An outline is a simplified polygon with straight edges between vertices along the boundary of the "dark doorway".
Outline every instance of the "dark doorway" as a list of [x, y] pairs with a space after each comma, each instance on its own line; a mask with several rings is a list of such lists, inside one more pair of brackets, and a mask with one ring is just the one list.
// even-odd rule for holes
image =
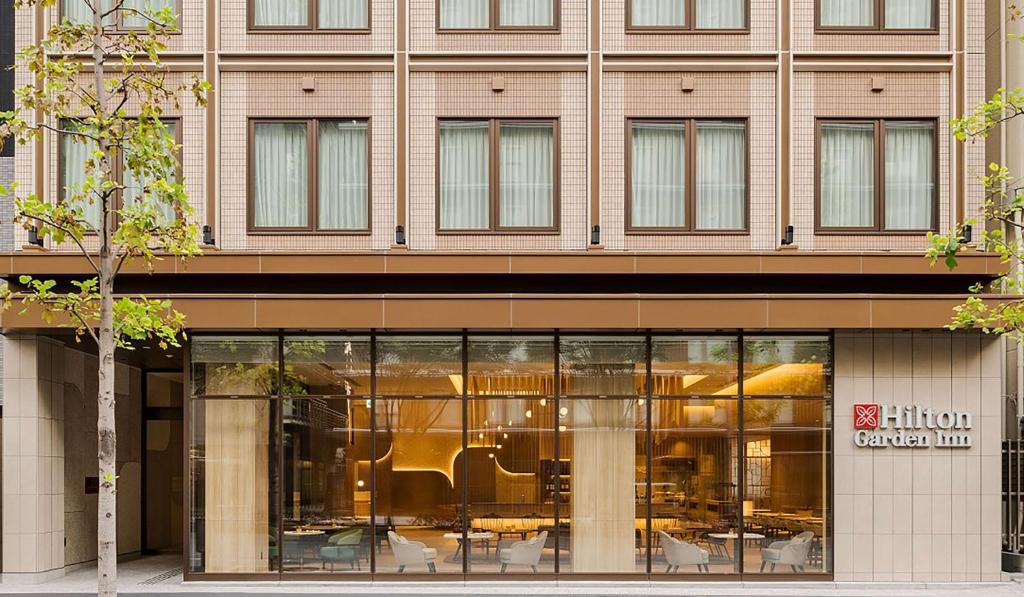
[[143, 415], [144, 421], [145, 463], [143, 471], [144, 495], [143, 507], [144, 529], [144, 553], [181, 553], [183, 544], [182, 530], [184, 477], [182, 456], [183, 448], [183, 376], [181, 371], [158, 371], [150, 370], [145, 372], [144, 379], [145, 402]]

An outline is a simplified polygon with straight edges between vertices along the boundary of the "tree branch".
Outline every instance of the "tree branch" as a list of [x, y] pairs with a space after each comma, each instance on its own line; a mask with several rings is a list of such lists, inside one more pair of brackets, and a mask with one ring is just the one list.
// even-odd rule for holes
[[21, 216], [38, 221], [46, 225], [62, 231], [73, 240], [89, 263], [95, 273], [99, 274], [99, 268], [77, 236], [70, 231], [67, 227], [60, 225], [44, 217], [24, 212], [20, 212]]

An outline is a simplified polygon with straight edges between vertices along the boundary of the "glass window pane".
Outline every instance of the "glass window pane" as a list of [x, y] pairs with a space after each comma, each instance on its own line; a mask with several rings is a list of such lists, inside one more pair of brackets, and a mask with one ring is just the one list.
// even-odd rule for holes
[[309, 5], [307, 0], [253, 0], [254, 15], [253, 22], [257, 26], [304, 26], [309, 24]]
[[686, 15], [685, 0], [634, 0], [630, 3], [632, 7], [631, 16], [631, 25], [635, 27], [684, 27], [686, 23]]
[[660, 396], [676, 395], [699, 396], [733, 396], [738, 394], [738, 340], [732, 337], [656, 337], [652, 339], [652, 394]]
[[[468, 403], [468, 484], [470, 528], [491, 536], [471, 543], [471, 573], [553, 573], [554, 564], [554, 403], [545, 399], [492, 399], [472, 399]], [[488, 558], [485, 551], [489, 541], [493, 554]]]
[[[147, 16], [140, 15], [130, 12], [122, 12], [122, 22], [124, 27], [129, 28], [146, 28], [152, 21], [150, 19], [166, 8], [176, 9], [175, 0], [124, 0], [123, 4], [124, 8], [133, 9]], [[177, 26], [181, 24], [176, 20], [172, 22]]]
[[189, 464], [191, 488], [190, 552], [189, 569], [194, 572], [219, 573], [256, 573], [275, 571], [279, 564], [280, 554], [278, 538], [277, 493], [274, 456], [276, 441], [276, 402], [272, 400], [214, 399], [191, 401]]
[[554, 396], [554, 343], [552, 337], [486, 337], [469, 339], [468, 350], [469, 367], [468, 394], [477, 396], [496, 395], [506, 396], [519, 395]]
[[377, 395], [416, 396], [439, 395], [457, 396], [463, 393], [462, 344], [461, 336], [436, 337], [385, 337], [377, 339]]
[[738, 573], [737, 506], [739, 472], [737, 400], [702, 400], [654, 399], [651, 406], [652, 455], [651, 459], [652, 521], [652, 573], [696, 573], [706, 566], [705, 573]]
[[490, 4], [489, 0], [440, 0], [440, 29], [485, 29], [489, 27], [489, 10]]
[[875, 21], [874, 9], [876, 0], [820, 0], [820, 25], [828, 27], [871, 27]]
[[361, 29], [368, 27], [368, 10], [369, 4], [368, 0], [318, 0], [318, 27], [322, 29]]
[[[157, 222], [161, 224], [169, 224], [174, 222], [177, 217], [173, 204], [156, 200], [146, 191], [146, 187], [153, 184], [155, 177], [146, 175], [140, 179], [136, 177], [128, 165], [129, 160], [127, 154], [122, 164], [122, 183], [124, 187], [122, 191], [122, 200], [125, 207], [131, 207], [140, 197], [146, 201], [153, 204], [153, 209], [157, 215]], [[165, 134], [171, 138], [176, 140], [178, 124], [175, 120], [164, 123]], [[170, 183], [176, 182], [177, 174], [177, 167], [164, 172], [160, 177]]]
[[539, 27], [546, 26], [554, 26], [554, 0], [500, 0], [499, 12], [500, 16], [500, 26], [517, 26], [526, 27], [535, 26]]
[[561, 573], [619, 573], [646, 572], [646, 553], [643, 536], [646, 531], [646, 410], [637, 398], [620, 399], [564, 399], [559, 402], [560, 455], [566, 462], [562, 473], [569, 476], [569, 490], [561, 493], [559, 511], [559, 553]]
[[370, 339], [366, 337], [327, 337], [309, 336], [305, 337], [286, 337], [284, 341], [285, 375], [285, 394], [296, 396], [305, 395], [366, 396], [371, 395], [370, 380]]
[[700, 229], [712, 229], [735, 230], [744, 228], [746, 203], [747, 157], [745, 124], [740, 122], [702, 121], [697, 123], [696, 188], [696, 226]]
[[311, 399], [287, 399], [283, 401], [283, 468], [281, 475], [284, 491], [282, 566], [285, 572], [369, 572], [369, 561], [373, 540], [370, 524], [370, 472], [371, 454], [369, 401], [360, 399]]
[[643, 337], [590, 337], [565, 337], [561, 339], [560, 352], [562, 391], [563, 395], [610, 396], [644, 395], [646, 390], [646, 343]]
[[885, 0], [885, 29], [929, 29], [934, 27], [934, 12], [935, 4], [933, 0]]
[[[462, 443], [463, 439], [462, 403], [460, 399], [381, 399], [376, 401], [376, 502], [375, 506], [378, 554], [375, 573], [424, 573], [430, 571], [461, 574], [463, 569], [463, 548], [461, 541], [463, 522], [462, 498], [464, 485]], [[483, 535], [468, 545], [472, 562], [490, 552], [492, 540]]]
[[277, 394], [278, 376], [277, 337], [203, 337], [192, 338], [190, 349], [191, 359], [191, 391], [193, 396], [208, 395], [236, 396]]
[[[63, 199], [69, 206], [79, 209], [84, 220], [92, 229], [99, 230], [102, 216], [102, 207], [93, 190], [85, 190], [87, 179], [92, 178], [92, 188], [98, 188], [102, 183], [103, 174], [96, 166], [93, 154], [100, 148], [96, 142], [79, 135], [61, 134], [61, 183], [63, 187]], [[71, 122], [64, 122], [64, 130], [75, 131], [79, 127]], [[89, 169], [89, 161], [93, 161], [93, 168]]]
[[368, 178], [369, 174], [368, 127], [367, 122], [353, 121], [321, 121], [319, 126], [318, 169], [319, 182], [318, 225], [319, 229], [344, 230], [364, 230], [368, 228]]
[[821, 127], [819, 166], [820, 170], [820, 224], [824, 227], [868, 227], [874, 225], [875, 175], [875, 156], [874, 123], [823, 123]]
[[746, 0], [697, 0], [696, 11], [696, 28], [701, 29], [741, 29], [745, 27], [747, 9]]
[[299, 227], [308, 225], [308, 190], [309, 176], [306, 122], [276, 123], [260, 122], [254, 125], [254, 161], [253, 188], [254, 226], [259, 227]]
[[683, 123], [633, 123], [631, 133], [632, 138], [631, 173], [631, 202], [630, 207], [631, 223], [632, 227], [681, 227], [685, 225], [686, 127]]
[[804, 337], [748, 337], [744, 343], [744, 382], [743, 393], [747, 396], [825, 396], [828, 391], [828, 379], [831, 372], [831, 345], [827, 337], [808, 336]]
[[486, 121], [444, 121], [440, 126], [439, 174], [440, 178], [440, 229], [486, 229], [489, 225], [489, 126]]
[[935, 172], [935, 160], [934, 145], [935, 135], [933, 122], [886, 121], [885, 188], [885, 225], [887, 229], [921, 230], [932, 228], [934, 224]]
[[[76, 24], [92, 24], [94, 15], [91, 5], [84, 0], [63, 0], [62, 5], [62, 17], [67, 19]], [[105, 26], [115, 25], [116, 15], [110, 14], [103, 21]], [[103, 10], [108, 11], [113, 5], [113, 0], [103, 0]]]
[[763, 537], [764, 548], [746, 548], [744, 572], [787, 573], [824, 573], [831, 570], [832, 546], [830, 499], [830, 451], [831, 415], [827, 403], [817, 400], [744, 400], [745, 493], [743, 505], [746, 537], [753, 537], [752, 532]]
[[500, 127], [500, 224], [505, 227], [529, 227], [540, 228], [553, 226], [553, 198], [554, 182], [553, 159], [553, 126], [548, 124], [503, 123]]

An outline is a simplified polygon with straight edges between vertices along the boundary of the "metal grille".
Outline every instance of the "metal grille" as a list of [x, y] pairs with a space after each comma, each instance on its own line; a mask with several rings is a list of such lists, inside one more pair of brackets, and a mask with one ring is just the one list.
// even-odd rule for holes
[[183, 572], [183, 568], [176, 568], [160, 574], [143, 581], [138, 584], [145, 585], [153, 585], [162, 583], [166, 581], [174, 579], [181, 576]]

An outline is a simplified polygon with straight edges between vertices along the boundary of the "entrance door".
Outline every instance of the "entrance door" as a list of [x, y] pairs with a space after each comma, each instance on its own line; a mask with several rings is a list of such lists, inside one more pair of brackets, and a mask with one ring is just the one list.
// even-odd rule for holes
[[182, 526], [183, 514], [183, 418], [182, 414], [183, 388], [183, 377], [180, 371], [169, 372], [149, 371], [145, 375], [146, 404], [144, 411], [145, 464], [144, 471], [145, 496], [144, 503], [144, 551], [148, 553], [181, 553], [183, 544]]

